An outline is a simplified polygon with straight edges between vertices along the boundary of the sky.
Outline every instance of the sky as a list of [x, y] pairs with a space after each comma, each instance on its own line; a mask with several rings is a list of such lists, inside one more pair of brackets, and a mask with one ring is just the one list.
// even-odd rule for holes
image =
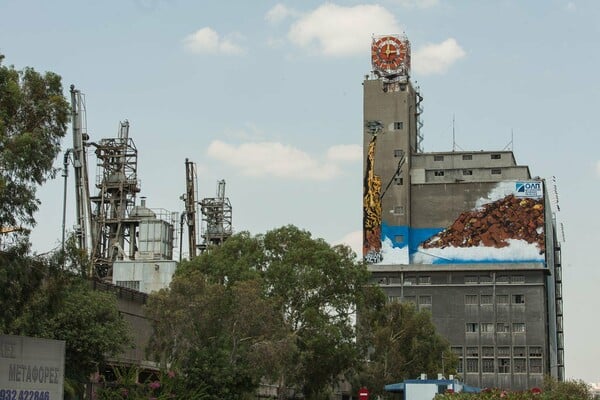
[[[539, 1], [500, 0], [491, 2], [438, 0], [324, 1], [252, 1], [124, 0], [88, 1], [0, 0], [0, 52], [6, 56], [4, 63], [20, 69], [26, 66], [61, 74], [66, 96], [71, 83], [85, 94], [89, 140], [117, 136], [119, 121], [127, 120], [138, 151], [138, 174], [148, 207], [182, 212], [186, 157], [197, 164], [200, 198], [216, 196], [217, 181], [225, 178], [227, 195], [232, 202], [234, 230], [256, 234], [291, 223], [333, 243], [347, 243], [360, 250], [362, 210], [362, 81], [371, 70], [369, 49], [372, 35], [406, 33], [412, 45], [412, 80], [423, 94], [424, 151], [513, 149], [517, 163], [529, 165], [532, 176], [540, 176], [556, 187], [556, 218], [562, 233], [566, 377], [591, 382], [600, 382], [600, 347], [593, 337], [600, 330], [598, 284], [600, 280], [596, 249], [600, 239], [598, 200], [600, 196], [600, 142], [596, 119], [600, 102], [600, 2], [551, 0]], [[42, 202], [31, 240], [40, 254], [61, 245], [63, 181], [60, 175], [37, 191]], [[67, 227], [72, 227], [75, 219], [73, 183], [69, 181]], [[64, 141], [64, 150], [73, 145], [70, 132]], [[93, 182], [95, 167], [89, 167]]]

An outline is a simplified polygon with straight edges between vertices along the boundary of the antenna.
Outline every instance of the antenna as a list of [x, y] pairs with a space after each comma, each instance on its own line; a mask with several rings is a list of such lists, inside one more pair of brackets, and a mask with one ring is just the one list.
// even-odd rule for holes
[[456, 150], [457, 148], [463, 151], [465, 151], [456, 143], [455, 134], [455, 114], [453, 114], [452, 121], [452, 152], [456, 152]]
[[508, 150], [513, 151], [514, 137], [513, 129], [511, 127], [511, 139], [509, 143], [502, 149], [504, 150]]
[[452, 140], [453, 144], [452, 151], [455, 152], [456, 150], [455, 130], [455, 116], [453, 113], [452, 122]]

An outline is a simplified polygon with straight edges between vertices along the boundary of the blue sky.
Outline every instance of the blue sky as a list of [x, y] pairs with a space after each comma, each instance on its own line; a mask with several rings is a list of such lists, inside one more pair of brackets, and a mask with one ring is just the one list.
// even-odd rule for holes
[[[511, 144], [518, 162], [529, 165], [532, 175], [556, 181], [559, 197], [558, 223], [564, 223], [563, 264], [566, 358], [566, 376], [593, 382], [600, 381], [600, 347], [592, 340], [600, 326], [596, 317], [600, 299], [595, 294], [600, 277], [596, 259], [600, 220], [596, 202], [600, 195], [600, 160], [596, 118], [600, 102], [599, 3], [594, 1], [498, 1], [402, 0], [321, 2], [138, 0], [104, 1], [58, 1], [0, 0], [0, 50], [8, 64], [61, 74], [66, 94], [71, 83], [87, 95], [87, 128], [92, 140], [116, 136], [119, 120], [130, 120], [130, 134], [139, 149], [138, 168], [142, 189], [150, 207], [182, 211], [186, 157], [198, 164], [200, 197], [213, 197], [218, 179], [225, 179], [233, 208], [234, 229], [260, 233], [290, 222], [334, 243], [345, 241], [359, 249], [361, 218], [362, 79], [370, 70], [370, 35], [406, 32], [412, 44], [413, 63], [412, 78], [424, 95], [424, 151], [451, 151], [453, 116], [458, 150], [501, 150]], [[59, 177], [38, 191], [43, 203], [32, 239], [38, 252], [44, 252], [59, 245], [61, 229], [62, 181]], [[74, 225], [73, 195], [70, 191], [67, 227]], [[65, 140], [65, 148], [72, 144], [70, 134]]]

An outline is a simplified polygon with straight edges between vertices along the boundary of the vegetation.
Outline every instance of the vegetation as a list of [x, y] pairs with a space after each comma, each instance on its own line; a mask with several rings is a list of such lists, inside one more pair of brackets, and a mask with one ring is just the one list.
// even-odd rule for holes
[[593, 397], [589, 385], [581, 381], [572, 380], [563, 382], [559, 382], [552, 378], [546, 377], [543, 388], [535, 388], [529, 391], [516, 392], [506, 391], [498, 389], [486, 389], [477, 394], [467, 393], [449, 393], [436, 395], [435, 400], [491, 400], [495, 399], [510, 400], [591, 400]]
[[455, 374], [458, 360], [450, 351], [449, 344], [444, 338], [437, 334], [428, 311], [418, 311], [413, 303], [399, 303], [395, 302], [387, 303], [380, 302], [380, 304], [361, 313], [359, 321], [360, 331], [359, 342], [368, 354], [368, 359], [366, 365], [358, 375], [359, 385], [365, 385], [370, 388], [373, 395], [384, 395], [383, 389], [386, 384], [398, 382], [408, 379], [415, 379], [422, 373], [426, 373], [430, 376], [434, 376], [438, 373]]
[[163, 361], [182, 366], [182, 372], [192, 380], [200, 380], [221, 391], [213, 393], [215, 399], [238, 398], [255, 390], [263, 377], [278, 384], [281, 399], [286, 396], [285, 388], [292, 388], [309, 399], [318, 399], [326, 395], [333, 382], [357, 363], [360, 355], [356, 348], [353, 318], [357, 305], [363, 303], [368, 274], [364, 265], [355, 261], [353, 253], [347, 246], [331, 246], [321, 239], [313, 239], [309, 233], [292, 226], [285, 226], [262, 235], [252, 236], [246, 232], [235, 235], [222, 246], [181, 265], [170, 289], [151, 297], [147, 311], [157, 322], [152, 349]]
[[0, 53], [0, 229], [14, 228], [20, 225], [31, 226], [35, 225], [34, 212], [38, 210], [39, 201], [35, 196], [37, 187], [54, 175], [53, 162], [60, 150], [60, 139], [65, 136], [69, 113], [69, 106], [63, 95], [60, 75], [48, 71], [43, 75], [30, 68], [19, 70], [1, 64], [5, 56]]

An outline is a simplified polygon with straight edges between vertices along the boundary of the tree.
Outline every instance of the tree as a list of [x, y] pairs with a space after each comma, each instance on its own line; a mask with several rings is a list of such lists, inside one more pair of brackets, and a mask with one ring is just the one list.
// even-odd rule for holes
[[55, 174], [53, 162], [60, 150], [60, 139], [66, 135], [66, 127], [69, 117], [69, 106], [63, 95], [60, 75], [48, 71], [42, 75], [30, 67], [19, 71], [12, 66], [8, 67], [1, 64], [5, 57], [0, 53], [0, 228], [16, 227], [18, 225], [34, 226], [35, 222], [33, 215], [38, 208], [39, 201], [36, 197], [36, 185], [40, 185]]
[[360, 317], [361, 333], [360, 338], [364, 349], [369, 348], [367, 365], [359, 376], [360, 384], [370, 387], [375, 395], [382, 395], [384, 385], [418, 377], [422, 373], [433, 375], [442, 372], [453, 374], [457, 365], [457, 359], [451, 352], [447, 341], [437, 333], [429, 312], [425, 311], [418, 311], [412, 302], [403, 303], [391, 302], [380, 307], [365, 311]]
[[0, 333], [38, 337], [66, 341], [65, 377], [79, 386], [88, 381], [90, 374], [96, 370], [98, 365], [104, 363], [108, 358], [117, 354], [131, 341], [126, 323], [118, 311], [116, 299], [113, 294], [93, 290], [84, 278], [62, 269], [62, 254], [47, 258], [29, 255], [27, 246], [22, 244], [0, 252], [0, 307], [3, 311], [0, 318]]
[[260, 282], [253, 280], [237, 281], [226, 285], [211, 282], [199, 271], [189, 270], [175, 276], [170, 288], [151, 295], [147, 307], [147, 313], [155, 322], [155, 331], [150, 344], [151, 353], [162, 361], [162, 365], [170, 365], [185, 378], [186, 385], [177, 396], [182, 396], [198, 387], [206, 387], [207, 399], [240, 399], [250, 395], [255, 391], [263, 377], [269, 375], [269, 360], [265, 355], [274, 348], [286, 344], [281, 317], [277, 312], [273, 302], [263, 296]]
[[258, 279], [262, 286], [262, 295], [273, 303], [282, 319], [287, 333], [285, 341], [289, 351], [285, 353], [272, 353], [271, 366], [271, 379], [277, 382], [282, 396], [287, 388], [295, 388], [301, 391], [308, 400], [322, 397], [339, 378], [341, 374], [353, 367], [359, 355], [355, 341], [354, 318], [356, 307], [364, 302], [365, 286], [368, 280], [368, 272], [364, 264], [356, 261], [354, 253], [346, 246], [331, 246], [322, 239], [313, 239], [310, 233], [293, 226], [285, 226], [254, 237], [246, 232], [232, 236], [222, 245], [182, 265], [179, 273], [183, 274], [191, 270], [197, 270], [206, 275], [208, 281], [226, 286], [250, 279]]
[[356, 261], [355, 256], [349, 247], [341, 245], [332, 247], [322, 239], [313, 239], [310, 233], [293, 226], [286, 226], [266, 233], [262, 239], [265, 262], [263, 267], [266, 293], [277, 301], [289, 328], [296, 338], [297, 351], [293, 358], [292, 369], [283, 372], [283, 381], [300, 387], [305, 397], [310, 399], [323, 397], [344, 372], [353, 367], [359, 356], [355, 342], [354, 317], [357, 306], [364, 302], [365, 287], [369, 275], [365, 265]]

